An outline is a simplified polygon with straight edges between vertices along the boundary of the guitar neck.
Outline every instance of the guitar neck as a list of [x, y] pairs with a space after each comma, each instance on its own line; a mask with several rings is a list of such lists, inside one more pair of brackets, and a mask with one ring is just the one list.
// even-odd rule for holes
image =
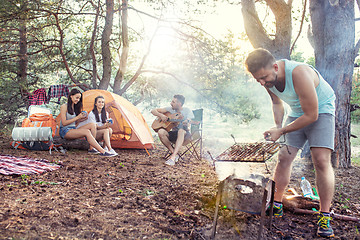
[[183, 119], [169, 119], [168, 122], [182, 122], [186, 120]]

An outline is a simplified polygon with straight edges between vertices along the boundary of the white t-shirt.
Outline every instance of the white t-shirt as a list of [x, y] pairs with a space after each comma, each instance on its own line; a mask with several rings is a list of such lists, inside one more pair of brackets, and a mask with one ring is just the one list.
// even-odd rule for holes
[[[192, 120], [194, 118], [193, 111], [192, 112], [189, 108], [183, 107], [181, 111], [180, 110], [181, 115], [185, 118], [184, 119], [188, 120]], [[176, 113], [176, 110], [172, 109], [172, 107], [170, 106], [166, 107], [165, 106], [165, 110], [171, 113], [172, 114]]]
[[[92, 110], [88, 115], [88, 116], [87, 120], [84, 121], [79, 123], [77, 127], [77, 128], [81, 128], [80, 127], [85, 125], [89, 123], [95, 123], [100, 127], [104, 125], [101, 121], [101, 112], [99, 115], [100, 122], [96, 122], [96, 118], [94, 113]], [[109, 115], [107, 111], [106, 114], [106, 119], [109, 119]]]
[[[194, 119], [194, 116], [193, 111], [188, 108], [185, 107], [184, 106], [180, 112], [183, 117], [184, 120], [190, 120]], [[173, 109], [172, 108], [170, 105], [169, 107], [165, 107], [165, 110], [171, 113], [172, 114], [176, 113], [177, 111]], [[180, 123], [180, 124], [172, 129], [172, 131], [176, 131], [180, 129], [178, 128], [182, 128], [182, 123]]]

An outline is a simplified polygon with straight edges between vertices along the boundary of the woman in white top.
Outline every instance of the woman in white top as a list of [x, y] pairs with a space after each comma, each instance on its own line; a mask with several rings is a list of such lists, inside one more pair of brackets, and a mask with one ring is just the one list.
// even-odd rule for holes
[[85, 137], [90, 144], [90, 148], [89, 152], [96, 151], [102, 156], [110, 157], [115, 155], [108, 152], [103, 149], [98, 143], [94, 137], [96, 134], [96, 125], [91, 123], [87, 124], [80, 128], [76, 128], [77, 123], [86, 119], [87, 115], [86, 111], [82, 111], [82, 93], [77, 89], [72, 89], [69, 94], [67, 104], [63, 104], [60, 109], [60, 116], [61, 120], [60, 125], [60, 129], [59, 133], [62, 138], [67, 139], [75, 139]]
[[96, 138], [99, 142], [100, 141], [104, 140], [105, 147], [103, 148], [107, 151], [113, 154], [117, 155], [117, 154], [114, 149], [112, 149], [110, 141], [110, 137], [111, 137], [113, 131], [111, 127], [110, 126], [112, 123], [112, 119], [109, 119], [108, 113], [106, 112], [105, 107], [105, 100], [103, 96], [97, 96], [95, 99], [94, 103], [94, 107], [92, 111], [88, 114], [88, 119], [84, 122], [79, 123], [78, 128], [84, 125], [86, 126], [87, 124], [92, 123], [96, 123], [97, 128], [96, 133]]

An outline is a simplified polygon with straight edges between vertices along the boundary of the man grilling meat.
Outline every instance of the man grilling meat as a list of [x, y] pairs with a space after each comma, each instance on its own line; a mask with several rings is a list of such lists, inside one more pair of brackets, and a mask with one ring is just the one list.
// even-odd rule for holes
[[[334, 149], [335, 121], [335, 95], [333, 90], [316, 69], [309, 65], [284, 59], [276, 61], [272, 54], [268, 51], [264, 49], [257, 49], [249, 54], [245, 62], [247, 69], [260, 84], [265, 87], [271, 98], [272, 102], [274, 118], [276, 127], [269, 130], [264, 133], [264, 137], [268, 140], [275, 141], [284, 135], [286, 147], [281, 148], [278, 161], [274, 175], [274, 180], [276, 184], [274, 215], [280, 217], [283, 215], [282, 202], [283, 194], [290, 180], [291, 168], [292, 163], [297, 154], [298, 150], [304, 146], [307, 139], [310, 146], [312, 157], [316, 172], [316, 183], [317, 189], [320, 199], [320, 210], [318, 216], [318, 225], [317, 234], [322, 237], [330, 237], [334, 236], [333, 230], [330, 224], [331, 217], [329, 213], [334, 191], [334, 174], [331, 163], [331, 153]], [[284, 125], [283, 123], [284, 111], [283, 101], [290, 105], [291, 111]]]

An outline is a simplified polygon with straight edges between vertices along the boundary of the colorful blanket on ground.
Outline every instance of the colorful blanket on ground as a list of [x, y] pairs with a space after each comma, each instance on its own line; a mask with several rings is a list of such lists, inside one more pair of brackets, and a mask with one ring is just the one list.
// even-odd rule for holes
[[44, 159], [34, 159], [27, 157], [19, 157], [8, 155], [0, 155], [0, 174], [9, 175], [36, 174], [40, 174], [46, 171], [52, 171], [60, 168], [60, 165], [54, 164], [56, 163], [51, 163], [48, 161]]

